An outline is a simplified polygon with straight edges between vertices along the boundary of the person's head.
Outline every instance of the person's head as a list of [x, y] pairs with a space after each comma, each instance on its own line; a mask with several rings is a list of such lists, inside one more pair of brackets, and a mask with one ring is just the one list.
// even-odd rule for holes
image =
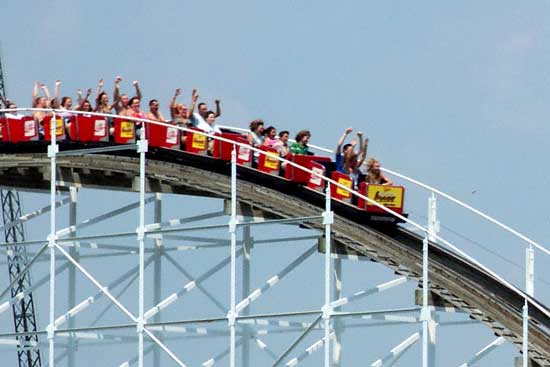
[[376, 158], [372, 157], [368, 159], [366, 164], [367, 166], [368, 171], [376, 175], [380, 174], [380, 163]]
[[17, 107], [15, 103], [11, 102], [9, 102], [7, 106], [8, 109], [16, 109]]
[[37, 108], [46, 108], [47, 106], [47, 99], [44, 97], [37, 97], [35, 100], [35, 104]]
[[93, 111], [91, 103], [87, 100], [84, 100], [82, 103], [82, 111], [91, 112]]
[[276, 135], [276, 128], [272, 126], [270, 126], [265, 129], [264, 130], [263, 134], [267, 137], [271, 139], [275, 139]]
[[213, 125], [215, 123], [216, 117], [215, 113], [212, 111], [207, 111], [205, 114], [205, 120], [209, 125]]
[[98, 97], [99, 104], [100, 104], [104, 106], [108, 105], [109, 99], [108, 94], [105, 92], [101, 92]]
[[63, 96], [61, 100], [61, 107], [65, 108], [66, 109], [70, 109], [72, 106], [72, 98], [67, 96]]
[[208, 109], [206, 103], [202, 102], [198, 104], [198, 111], [201, 116], [206, 119], [206, 114], [208, 111]]
[[153, 99], [149, 101], [149, 107], [151, 112], [156, 113], [158, 112], [159, 108], [159, 104], [158, 100], [154, 99]]
[[354, 146], [353, 145], [348, 143], [349, 144], [345, 144], [343, 147], [343, 154], [345, 155], [348, 151], [350, 149]]
[[123, 107], [128, 107], [129, 105], [129, 98], [127, 94], [122, 94], [120, 97], [120, 101]]
[[264, 128], [264, 124], [263, 120], [259, 119], [255, 119], [257, 120], [253, 120], [250, 124], [250, 129], [251, 131], [257, 133], [255, 134], [261, 135], [263, 132]]
[[348, 167], [353, 170], [355, 170], [357, 167], [358, 159], [358, 155], [352, 150], [348, 150], [348, 151], [345, 155], [344, 165]]
[[179, 104], [179, 102], [176, 106], [176, 110], [178, 115], [182, 116], [182, 117], [186, 115], [188, 111], [188, 107], [184, 104]]
[[288, 142], [289, 136], [289, 132], [285, 130], [284, 130], [279, 133], [279, 138], [281, 142], [286, 144]]
[[137, 97], [133, 97], [129, 100], [128, 104], [131, 109], [136, 112], [139, 112], [140, 108], [140, 99]]
[[302, 145], [307, 145], [311, 136], [311, 134], [309, 130], [300, 130], [296, 135], [295, 140]]

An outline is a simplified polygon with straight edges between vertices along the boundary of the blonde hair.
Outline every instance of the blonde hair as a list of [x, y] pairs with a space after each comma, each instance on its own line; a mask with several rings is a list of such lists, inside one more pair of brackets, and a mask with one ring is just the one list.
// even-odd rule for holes
[[374, 184], [378, 184], [382, 181], [382, 177], [380, 171], [376, 173], [373, 172], [372, 169], [377, 162], [379, 165], [379, 161], [375, 158], [371, 156], [367, 161], [366, 163], [367, 169], [365, 180], [368, 183]]

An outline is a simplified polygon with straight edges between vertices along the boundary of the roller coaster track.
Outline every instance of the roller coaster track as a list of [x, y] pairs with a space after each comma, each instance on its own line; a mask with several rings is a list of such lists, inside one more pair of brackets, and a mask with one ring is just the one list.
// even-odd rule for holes
[[[530, 304], [529, 343], [529, 356], [534, 365], [550, 366], [550, 320], [548, 308], [540, 309], [540, 303], [532, 298], [518, 293], [477, 265], [434, 243], [430, 243], [429, 290], [489, 327], [497, 335], [503, 337], [521, 349], [522, 339], [522, 308], [526, 298]], [[333, 239], [337, 245], [381, 263], [396, 272], [418, 281], [422, 280], [422, 238], [399, 226], [393, 229], [378, 229], [359, 222], [349, 215], [345, 207], [336, 203]], [[226, 199], [230, 198], [231, 187], [229, 166], [225, 162], [215, 161], [209, 158], [183, 153], [176, 158], [160, 150], [150, 149], [146, 169], [146, 185], [147, 191], [206, 196]], [[136, 183], [140, 172], [139, 159], [134, 156], [97, 155], [57, 157], [57, 187], [80, 186], [107, 189], [136, 190]], [[299, 187], [278, 184], [276, 179], [261, 179], [248, 168], [239, 167], [238, 200], [277, 218], [305, 217], [317, 215], [324, 204], [307, 195], [307, 190]], [[50, 188], [50, 160], [44, 152], [46, 148], [44, 144], [28, 145], [17, 147], [2, 147], [0, 154], [0, 186], [45, 190]], [[317, 222], [303, 222], [303, 226], [321, 229], [322, 225]], [[537, 302], [539, 308], [530, 306]]]
[[[140, 173], [141, 162], [134, 156], [135, 144], [124, 148], [130, 153], [122, 153], [120, 147], [116, 147], [118, 156], [93, 155], [89, 149], [84, 157], [81, 152], [69, 156], [61, 155], [51, 159], [43, 153], [47, 149], [45, 141], [20, 145], [6, 144], [0, 146], [0, 186], [45, 190], [50, 186], [50, 167], [56, 167], [56, 187], [82, 186], [112, 189], [137, 190], [140, 186], [149, 191], [230, 198], [231, 187], [229, 163], [208, 157], [162, 149], [150, 148], [146, 168]], [[429, 290], [491, 328], [495, 334], [517, 345], [522, 345], [522, 306], [529, 305], [529, 338], [528, 353], [533, 365], [550, 366], [549, 349], [550, 312], [548, 308], [466, 254], [457, 247], [435, 234], [431, 233], [444, 247], [430, 242]], [[363, 255], [419, 282], [422, 278], [422, 238], [400, 227], [374, 227], [346, 204], [337, 201], [333, 202], [336, 220], [332, 227], [333, 241], [347, 251]], [[304, 217], [302, 224], [307, 227], [321, 229], [321, 225], [307, 220], [318, 212], [325, 200], [322, 196], [298, 185], [290, 184], [275, 176], [267, 175], [246, 167], [239, 167], [238, 201], [278, 218]], [[476, 213], [518, 236], [547, 254], [548, 250], [517, 232], [480, 212]], [[62, 141], [58, 146], [49, 146], [47, 152], [83, 148], [75, 143]], [[405, 218], [399, 217], [428, 235], [427, 229]], [[138, 183], [139, 173], [146, 174], [147, 182]], [[334, 185], [343, 186], [325, 177]], [[355, 192], [357, 196], [370, 200]]]

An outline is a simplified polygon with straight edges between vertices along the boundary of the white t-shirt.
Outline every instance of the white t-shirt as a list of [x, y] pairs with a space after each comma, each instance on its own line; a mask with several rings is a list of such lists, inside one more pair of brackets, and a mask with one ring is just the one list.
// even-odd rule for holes
[[193, 113], [190, 120], [191, 120], [193, 126], [206, 132], [211, 134], [214, 133], [222, 133], [220, 129], [215, 125], [217, 124], [209, 125], [204, 119], [204, 118], [197, 113]]

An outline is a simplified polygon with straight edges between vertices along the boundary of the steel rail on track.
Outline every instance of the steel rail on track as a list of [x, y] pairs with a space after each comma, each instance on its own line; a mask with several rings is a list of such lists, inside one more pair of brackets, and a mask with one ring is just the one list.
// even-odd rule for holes
[[[533, 298], [501, 277], [490, 269], [448, 241], [437, 234], [430, 233], [429, 229], [401, 215], [396, 213], [368, 197], [337, 182], [327, 177], [281, 157], [275, 157], [281, 162], [294, 167], [304, 172], [315, 176], [325, 181], [362, 199], [379, 208], [385, 212], [409, 224], [418, 230], [435, 239], [440, 241], [445, 245], [492, 276], [515, 293], [534, 306], [541, 312], [550, 318], [550, 311], [540, 304]], [[127, 120], [138, 122], [144, 122], [161, 126], [173, 128], [185, 132], [190, 132], [205, 136], [212, 139], [232, 144], [232, 145], [246, 148], [261, 155], [266, 155], [265, 151], [253, 147], [248, 144], [238, 142], [215, 135], [200, 131], [190, 129], [171, 124], [147, 119], [101, 113], [70, 110], [70, 113], [76, 115], [89, 115], [113, 118], [123, 118]], [[11, 112], [19, 112], [23, 111], [30, 112], [37, 111], [53, 113], [66, 113], [67, 111], [49, 108], [18, 108], [14, 109], [0, 109], [0, 113]], [[529, 239], [530, 243], [536, 244], [545, 254], [550, 254], [550, 251], [538, 244], [534, 241]], [[469, 207], [468, 205], [459, 201], [458, 199], [454, 199], [458, 203], [462, 203], [465, 207]], [[498, 225], [498, 221], [494, 219], [492, 221]], [[509, 227], [505, 226], [507, 231], [511, 230]], [[520, 232], [514, 231], [513, 234], [516, 235]], [[491, 217], [485, 214], [486, 219]], [[528, 238], [523, 235], [519, 238]], [[446, 194], [449, 198], [452, 196]]]
[[[432, 232], [427, 228], [409, 219], [390, 210], [358, 192], [351, 189], [329, 178], [308, 169], [295, 163], [280, 157], [276, 157], [279, 161], [287, 164], [321, 179], [360, 198], [419, 230], [426, 235], [439, 241], [453, 252], [477, 267], [512, 292], [523, 299], [526, 303], [532, 305], [545, 316], [550, 318], [550, 311], [540, 304], [532, 297], [511, 284], [507, 281], [472, 257], [451, 243], [440, 236]], [[266, 152], [251, 146], [245, 143], [241, 143], [212, 134], [207, 133], [173, 125], [169, 123], [165, 123], [141, 118], [137, 118], [99, 113], [93, 113], [81, 111], [71, 111], [70, 113], [74, 115], [90, 115], [108, 117], [122, 117], [127, 120], [144, 122], [161, 126], [173, 128], [185, 132], [191, 131], [196, 134], [202, 135], [212, 139], [225, 142], [235, 146], [245, 147], [254, 152], [265, 155]], [[498, 226], [525, 240], [543, 251], [544, 253], [549, 254], [550, 252], [540, 245], [485, 214], [478, 211], [473, 212], [489, 220]], [[61, 110], [49, 109], [25, 108], [12, 109], [0, 110], [0, 112], [33, 111], [41, 111], [55, 113], [61, 112]], [[453, 198], [455, 203], [463, 206], [469, 210], [475, 209]], [[437, 193], [449, 199], [452, 196], [443, 193], [437, 190]], [[82, 150], [82, 154], [91, 153], [93, 151]], [[406, 179], [406, 176], [395, 174]], [[424, 184], [424, 188], [431, 188]], [[146, 130], [142, 128], [142, 134]], [[51, 137], [54, 141], [56, 137]]]

